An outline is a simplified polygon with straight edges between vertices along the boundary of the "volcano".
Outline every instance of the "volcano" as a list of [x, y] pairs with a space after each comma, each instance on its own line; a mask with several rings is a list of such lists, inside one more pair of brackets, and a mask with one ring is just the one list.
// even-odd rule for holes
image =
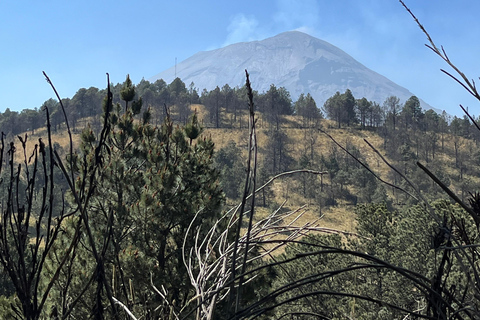
[[[404, 102], [414, 94], [383, 76], [366, 67], [345, 52], [327, 42], [298, 31], [289, 31], [264, 40], [238, 43], [214, 50], [200, 52], [149, 79], [152, 82], [158, 79], [162, 79], [169, 83], [177, 76], [188, 86], [193, 82], [195, 87], [200, 91], [204, 89], [210, 90], [228, 84], [232, 87], [243, 86], [245, 82], [245, 68], [249, 73], [253, 88], [261, 92], [267, 91], [272, 83], [278, 87], [285, 87], [290, 93], [294, 101], [302, 93], [310, 93], [319, 107], [337, 91], [342, 93], [347, 89], [351, 90], [355, 98], [365, 98], [382, 104], [387, 97], [394, 95]], [[429, 105], [420, 99], [423, 109], [431, 109]]]

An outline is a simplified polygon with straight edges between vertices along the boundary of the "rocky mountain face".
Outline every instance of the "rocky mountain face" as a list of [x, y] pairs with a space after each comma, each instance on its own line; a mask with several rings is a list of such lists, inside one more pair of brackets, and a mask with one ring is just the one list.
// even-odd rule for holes
[[[245, 82], [245, 68], [250, 72], [253, 89], [260, 92], [267, 91], [272, 83], [279, 87], [285, 87], [291, 94], [294, 101], [302, 93], [310, 93], [319, 107], [337, 91], [343, 93], [348, 87], [356, 98], [366, 98], [381, 104], [388, 96], [395, 95], [405, 102], [413, 93], [389, 80], [385, 77], [367, 68], [340, 49], [326, 42], [298, 31], [289, 31], [261, 41], [246, 42], [233, 44], [216, 50], [200, 52], [170, 68], [149, 79], [151, 81], [162, 79], [169, 83], [175, 78], [175, 73], [187, 86], [192, 82], [199, 91], [205, 89], [210, 90], [228, 83], [231, 87], [242, 86]], [[422, 108], [427, 109], [432, 108], [421, 100]]]

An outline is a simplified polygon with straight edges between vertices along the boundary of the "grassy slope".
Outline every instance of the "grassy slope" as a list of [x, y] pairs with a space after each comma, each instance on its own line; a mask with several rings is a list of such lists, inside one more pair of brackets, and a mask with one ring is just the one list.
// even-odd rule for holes
[[[321, 225], [327, 228], [351, 232], [355, 230], [355, 217], [353, 211], [353, 206], [340, 202], [339, 206], [322, 210], [310, 200], [303, 198], [300, 194], [291, 192], [292, 184], [291, 179], [287, 178], [275, 181], [273, 188], [276, 203], [283, 203], [286, 199], [285, 209], [293, 210], [305, 205], [306, 212], [295, 224], [302, 225], [309, 221], [316, 220], [322, 213], [323, 217]], [[355, 145], [365, 157], [368, 164], [378, 174], [387, 180], [390, 169], [379, 158], [374, 152], [362, 139], [366, 139], [384, 155], [382, 149], [383, 139], [373, 131], [348, 128], [337, 129], [333, 122], [328, 120], [322, 120], [320, 124], [322, 128], [326, 129], [340, 144], [344, 145], [348, 143]], [[317, 154], [325, 154], [332, 148], [333, 142], [325, 135], [314, 129], [299, 129], [299, 119], [293, 116], [288, 116], [284, 120], [286, 127], [282, 128], [290, 138], [290, 152], [297, 160], [308, 142], [313, 137], [315, 141], [314, 147]], [[247, 119], [244, 115], [242, 119], [242, 128], [205, 128], [203, 134], [213, 140], [217, 149], [225, 147], [230, 140], [234, 141], [243, 151], [246, 156], [248, 136]], [[438, 154], [437, 159], [449, 174], [454, 175], [455, 171], [454, 167], [455, 161], [451, 156], [453, 148], [452, 139], [447, 138], [446, 148], [447, 152], [443, 154]], [[261, 115], [258, 115], [257, 129], [259, 152], [259, 161], [263, 158], [262, 147], [266, 141], [266, 127]], [[27, 158], [40, 137], [46, 143], [46, 129], [36, 130], [35, 134], [28, 133]], [[53, 133], [52, 139], [63, 147], [64, 152], [68, 151], [69, 145], [68, 135], [64, 127], [58, 133]], [[74, 148], [79, 146], [81, 128], [87, 126], [88, 118], [77, 123], [77, 131], [73, 135]], [[194, 105], [191, 109], [197, 111], [200, 121], [205, 121], [205, 111], [202, 105]], [[269, 213], [266, 208], [258, 208], [258, 214], [263, 215]], [[463, 145], [473, 143], [469, 141], [463, 141]], [[225, 115], [224, 120], [228, 119], [232, 115]], [[469, 177], [475, 181], [480, 180], [476, 177]], [[16, 161], [22, 161], [18, 157]]]
[[[287, 200], [285, 208], [290, 210], [294, 210], [301, 206], [306, 205], [307, 212], [296, 223], [296, 225], [302, 225], [309, 221], [315, 220], [323, 213], [323, 227], [344, 231], [354, 231], [355, 225], [355, 217], [352, 206], [345, 205], [322, 210], [310, 200], [306, 199], [301, 195], [297, 193], [290, 192], [291, 186], [291, 179], [286, 178], [275, 181], [273, 188], [276, 203], [282, 203]], [[388, 170], [387, 166], [379, 162], [377, 167], [377, 162], [372, 150], [363, 142], [363, 138], [367, 138], [374, 146], [380, 148], [383, 141], [379, 136], [367, 131], [359, 131], [346, 129], [332, 130], [331, 131], [337, 141], [343, 145], [347, 140], [357, 146], [366, 157], [370, 166], [385, 174]], [[247, 129], [206, 129], [204, 133], [211, 137], [217, 148], [223, 148], [231, 139], [239, 146], [245, 147], [247, 143], [248, 133]], [[305, 134], [311, 134], [312, 129], [283, 128], [291, 140], [290, 149], [291, 154], [298, 160], [299, 155], [303, 152], [305, 138]], [[314, 148], [317, 154], [326, 153], [333, 145], [332, 141], [326, 136], [318, 131], [314, 130], [313, 133], [316, 139]], [[266, 142], [265, 127], [260, 126], [257, 128], [259, 151]], [[326, 120], [321, 122], [324, 127], [328, 125], [330, 121]], [[259, 160], [263, 158], [263, 154], [259, 154]], [[242, 148], [246, 152], [246, 148]], [[265, 209], [262, 210], [266, 214]]]

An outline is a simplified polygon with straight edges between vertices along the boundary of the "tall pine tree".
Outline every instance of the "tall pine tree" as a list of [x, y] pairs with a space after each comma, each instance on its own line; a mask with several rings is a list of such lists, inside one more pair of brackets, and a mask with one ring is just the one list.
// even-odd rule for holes
[[[122, 91], [126, 109], [124, 113], [119, 103], [107, 120], [109, 131], [102, 149], [98, 152], [96, 145], [97, 139], [93, 131], [87, 128], [82, 135], [81, 154], [76, 157], [76, 168], [86, 168], [101, 163], [93, 179], [87, 180], [95, 184], [87, 212], [97, 248], [103, 253], [105, 269], [105, 279], [110, 285], [114, 297], [137, 314], [147, 317], [162, 318], [170, 313], [171, 306], [160, 307], [164, 301], [152, 288], [152, 283], [158, 288], [165, 288], [169, 301], [176, 301], [182, 307], [193, 295], [182, 258], [182, 245], [187, 253], [194, 244], [192, 239], [183, 239], [188, 227], [200, 224], [214, 224], [221, 212], [223, 194], [218, 182], [218, 173], [213, 164], [213, 144], [211, 140], [199, 137], [200, 130], [195, 115], [186, 128], [174, 127], [168, 114], [160, 128], [149, 124], [149, 110], [140, 119], [141, 99], [134, 101], [135, 89], [126, 78]], [[65, 267], [86, 275], [94, 273], [95, 264], [90, 251], [90, 244], [85, 238], [81, 238], [82, 245], [77, 251], [77, 265]], [[91, 311], [89, 306], [98, 305], [98, 293], [92, 285], [83, 294], [72, 314], [79, 317], [87, 317]], [[72, 282], [69, 289], [77, 293], [84, 289], [85, 282]], [[106, 308], [105, 317], [112, 318], [112, 310]], [[65, 278], [59, 284], [68, 282], [68, 273], [65, 269]], [[80, 176], [91, 171], [80, 169]], [[88, 183], [77, 188], [89, 188]], [[101, 299], [106, 300], [105, 296], [100, 291]]]

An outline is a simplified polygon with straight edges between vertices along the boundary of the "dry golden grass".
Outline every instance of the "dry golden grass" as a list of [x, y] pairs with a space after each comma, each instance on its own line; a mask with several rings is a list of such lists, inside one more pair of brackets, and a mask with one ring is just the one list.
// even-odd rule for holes
[[[337, 207], [331, 207], [323, 210], [310, 200], [304, 198], [298, 193], [293, 191], [294, 185], [290, 178], [284, 178], [274, 182], [272, 189], [274, 193], [273, 202], [279, 204], [287, 200], [284, 210], [294, 210], [305, 205], [305, 214], [294, 224], [298, 226], [322, 217], [321, 226], [342, 231], [355, 232], [355, 216], [353, 206], [343, 202]], [[387, 181], [391, 170], [363, 140], [368, 140], [383, 155], [388, 159], [383, 150], [384, 141], [379, 135], [372, 131], [353, 128], [337, 128], [336, 123], [329, 120], [322, 120], [319, 125], [342, 145], [354, 145], [360, 152], [370, 168]], [[297, 161], [302, 154], [308, 154], [312, 142], [316, 154], [328, 154], [336, 147], [330, 138], [316, 129], [310, 128], [301, 128], [301, 118], [293, 116], [285, 116], [280, 127], [290, 139], [289, 152]], [[205, 128], [202, 135], [212, 139], [217, 150], [226, 146], [230, 141], [234, 141], [246, 157], [248, 141], [248, 120], [246, 112], [237, 114], [237, 122], [233, 124], [233, 128]], [[257, 112], [257, 141], [259, 148], [258, 162], [262, 162], [263, 157], [262, 149], [266, 144], [268, 127], [261, 114]], [[435, 160], [441, 163], [449, 175], [453, 176], [459, 171], [455, 167], [455, 159], [445, 153], [440, 153], [440, 145]], [[57, 133], [53, 133], [52, 140], [60, 144], [64, 149], [68, 151], [69, 139], [64, 127]], [[46, 143], [46, 129], [41, 129], [36, 131], [34, 135], [29, 135], [27, 151], [30, 152], [41, 137]], [[203, 105], [191, 105], [191, 110], [197, 113], [200, 123], [207, 123], [207, 111]], [[88, 124], [89, 118], [78, 122], [76, 132], [73, 136], [74, 147], [78, 147], [80, 140], [79, 131]], [[447, 136], [445, 140], [445, 147], [451, 154], [453, 149], [453, 137]], [[223, 123], [229, 122], [233, 115], [222, 111]], [[260, 218], [268, 213], [267, 209], [258, 207], [257, 214]], [[468, 176], [475, 182], [480, 182], [479, 177]], [[461, 138], [463, 146], [471, 142]], [[242, 124], [240, 129], [240, 118]]]
[[[40, 138], [45, 145], [48, 145], [48, 137], [46, 128], [42, 128], [35, 130], [33, 134], [30, 132], [19, 134], [25, 141], [25, 135], [27, 135], [26, 152], [27, 160], [32, 155], [35, 145], [39, 145], [39, 140]], [[61, 128], [56, 131], [52, 130], [52, 144], [58, 143], [63, 149], [64, 154], [69, 150], [70, 140], [65, 125], [62, 124]], [[89, 119], [83, 119], [77, 123], [76, 130], [72, 134], [73, 150], [77, 149], [81, 142], [80, 135], [82, 131], [88, 124]], [[15, 157], [15, 162], [23, 162], [25, 158], [22, 150], [20, 141], [17, 137], [7, 136], [6, 141], [14, 141], [16, 148], [17, 154]], [[59, 155], [62, 155], [61, 151]]]
[[[322, 210], [310, 200], [304, 198], [299, 194], [292, 191], [293, 186], [290, 178], [284, 178], [274, 182], [272, 189], [274, 193], [273, 203], [280, 204], [287, 200], [284, 210], [294, 210], [306, 204], [305, 213], [295, 222], [294, 226], [300, 226], [322, 217], [320, 224], [323, 227], [344, 232], [355, 232], [355, 215], [353, 206], [347, 204]], [[343, 147], [347, 144], [355, 145], [364, 156], [370, 167], [385, 178], [391, 169], [379, 159], [375, 153], [362, 139], [366, 138], [377, 150], [382, 150], [383, 139], [372, 131], [347, 128], [337, 129], [335, 123], [329, 120], [321, 120], [321, 126], [327, 130]], [[290, 139], [289, 152], [297, 160], [310, 150], [310, 141], [314, 140], [314, 150], [316, 154], [328, 154], [335, 146], [329, 137], [314, 128], [300, 128], [301, 124], [300, 118], [292, 116], [286, 116], [283, 123], [282, 129]], [[234, 141], [243, 151], [246, 157], [248, 140], [248, 128], [239, 129], [235, 128], [206, 128], [203, 134], [212, 139], [217, 149], [225, 147], [229, 141]], [[267, 141], [266, 133], [268, 129], [266, 124], [262, 119], [262, 115], [258, 113], [257, 132], [257, 141], [259, 149], [258, 159], [259, 163], [263, 160], [262, 148], [266, 145]], [[269, 213], [263, 208], [257, 211], [258, 219]], [[197, 111], [200, 117], [202, 109], [197, 106]]]

